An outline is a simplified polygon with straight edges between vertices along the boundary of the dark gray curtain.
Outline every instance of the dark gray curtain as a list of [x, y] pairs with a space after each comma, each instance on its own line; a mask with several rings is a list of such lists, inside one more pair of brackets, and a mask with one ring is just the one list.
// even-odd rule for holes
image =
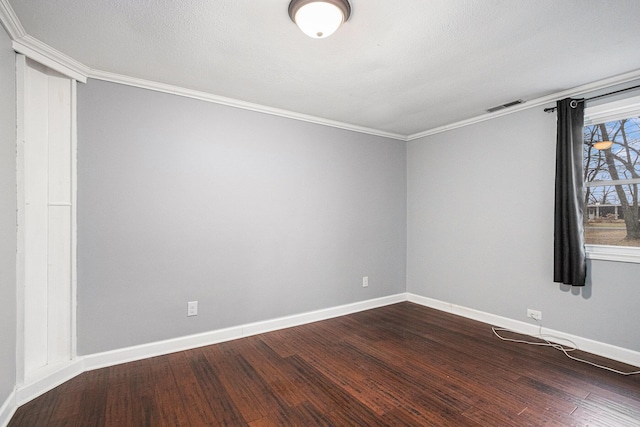
[[584, 243], [583, 211], [584, 207], [583, 145], [584, 107], [583, 100], [568, 99], [557, 101], [557, 138], [556, 161], [555, 212], [554, 245], [554, 282], [575, 286], [585, 286], [586, 262]]

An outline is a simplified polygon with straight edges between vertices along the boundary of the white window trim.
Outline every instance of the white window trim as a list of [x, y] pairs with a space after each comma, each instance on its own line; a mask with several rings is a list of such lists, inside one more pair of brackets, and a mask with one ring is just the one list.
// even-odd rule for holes
[[622, 179], [620, 180], [598, 181], [594, 181], [585, 183], [585, 187], [595, 187], [608, 186], [623, 185], [636, 184], [640, 184], [640, 179]]
[[[640, 96], [636, 96], [621, 100], [585, 108], [585, 118], [584, 125], [586, 126], [610, 121], [619, 120], [635, 114], [640, 114]], [[640, 263], [640, 247], [597, 245], [586, 244], [585, 249], [587, 259], [632, 263]], [[594, 183], [587, 186], [598, 186], [604, 183]]]
[[593, 245], [587, 244], [585, 246], [587, 259], [632, 263], [640, 263], [640, 248], [636, 247], [613, 246], [605, 245]]
[[620, 100], [585, 108], [584, 117], [584, 126], [592, 125], [612, 121], [623, 119], [636, 114], [640, 113], [640, 96], [635, 96]]

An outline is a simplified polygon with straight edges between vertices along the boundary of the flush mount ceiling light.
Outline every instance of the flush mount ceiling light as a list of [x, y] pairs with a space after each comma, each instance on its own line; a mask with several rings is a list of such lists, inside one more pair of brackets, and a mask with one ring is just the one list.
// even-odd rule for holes
[[605, 150], [611, 148], [611, 147], [613, 144], [613, 142], [611, 141], [599, 141], [601, 142], [597, 142], [593, 143], [593, 147], [597, 149], [598, 150]]
[[351, 8], [348, 0], [291, 0], [288, 11], [291, 18], [304, 33], [313, 38], [324, 38], [329, 36], [335, 32], [342, 24], [348, 20], [351, 12]]

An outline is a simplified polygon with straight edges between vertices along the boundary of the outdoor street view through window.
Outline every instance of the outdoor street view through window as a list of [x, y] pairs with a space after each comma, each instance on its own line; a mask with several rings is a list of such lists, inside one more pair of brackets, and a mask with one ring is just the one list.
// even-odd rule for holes
[[586, 244], [640, 247], [640, 214], [638, 188], [640, 181], [640, 115], [608, 122], [584, 126], [584, 162], [585, 204], [584, 220]]

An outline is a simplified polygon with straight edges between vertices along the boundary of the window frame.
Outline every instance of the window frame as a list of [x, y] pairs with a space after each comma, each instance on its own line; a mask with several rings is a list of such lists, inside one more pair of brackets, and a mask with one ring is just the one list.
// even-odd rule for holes
[[[585, 108], [584, 119], [584, 126], [587, 126], [612, 121], [623, 119], [636, 114], [640, 115], [640, 95]], [[603, 245], [585, 244], [586, 259], [632, 263], [636, 263], [640, 264], [640, 247]]]

